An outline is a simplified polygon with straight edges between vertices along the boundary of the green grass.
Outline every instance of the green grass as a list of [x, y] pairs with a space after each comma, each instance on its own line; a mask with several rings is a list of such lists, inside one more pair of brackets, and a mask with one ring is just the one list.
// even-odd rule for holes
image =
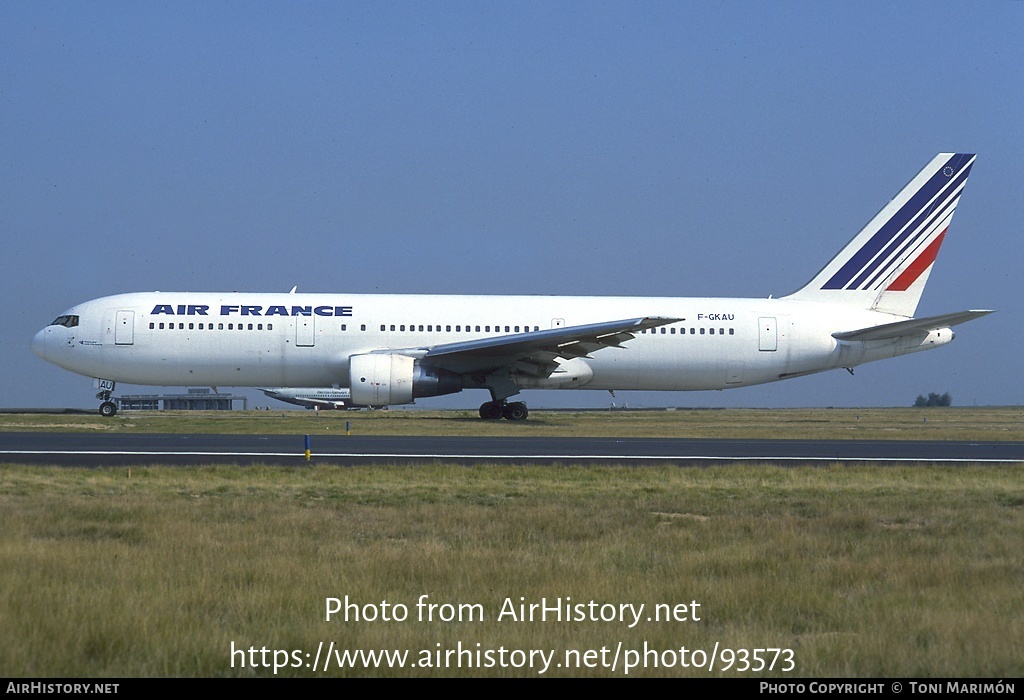
[[[351, 648], [447, 649], [453, 647], [555, 650], [560, 661], [566, 649], [680, 649], [785, 647], [793, 650], [795, 671], [751, 674], [679, 668], [635, 669], [630, 675], [822, 677], [1018, 677], [1024, 673], [1024, 616], [1019, 584], [1024, 578], [1024, 467], [875, 467], [553, 468], [532, 466], [299, 468], [209, 466], [192, 468], [72, 469], [0, 465], [0, 668], [7, 676], [270, 676], [273, 670], [232, 666], [231, 646], [314, 651], [321, 641]], [[571, 598], [573, 602], [699, 604], [700, 622], [641, 622], [633, 628], [616, 622], [500, 622], [494, 619], [506, 598], [518, 599]], [[415, 603], [425, 593], [433, 603], [480, 604], [488, 619], [470, 622], [325, 622], [325, 598], [349, 598], [364, 604], [403, 603], [415, 618]], [[534, 676], [535, 669], [331, 669], [281, 668], [279, 676], [445, 675]], [[622, 670], [552, 668], [545, 675], [622, 676]]]
[[352, 433], [368, 435], [514, 436], [527, 438], [535, 436], [668, 437], [832, 439], [1024, 440], [1024, 407], [951, 407], [947, 408], [787, 409], [725, 409], [595, 412], [534, 411], [526, 422], [481, 421], [474, 411], [435, 411], [405, 410], [336, 412], [284, 411], [162, 412], [121, 412], [113, 420], [89, 415], [0, 415], [0, 432], [24, 430], [157, 433], [344, 434], [347, 423]]

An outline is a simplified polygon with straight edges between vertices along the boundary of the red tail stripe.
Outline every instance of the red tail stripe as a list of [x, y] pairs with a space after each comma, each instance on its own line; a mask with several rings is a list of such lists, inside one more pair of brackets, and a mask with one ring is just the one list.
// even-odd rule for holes
[[944, 229], [936, 238], [899, 276], [885, 291], [906, 291], [933, 263], [946, 233], [948, 229]]

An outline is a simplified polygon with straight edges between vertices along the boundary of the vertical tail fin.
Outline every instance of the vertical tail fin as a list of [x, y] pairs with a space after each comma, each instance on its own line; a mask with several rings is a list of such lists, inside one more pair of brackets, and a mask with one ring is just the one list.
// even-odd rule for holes
[[791, 299], [842, 303], [908, 317], [913, 316], [975, 158], [975, 154], [943, 153], [934, 158], [804, 287], [786, 298]]

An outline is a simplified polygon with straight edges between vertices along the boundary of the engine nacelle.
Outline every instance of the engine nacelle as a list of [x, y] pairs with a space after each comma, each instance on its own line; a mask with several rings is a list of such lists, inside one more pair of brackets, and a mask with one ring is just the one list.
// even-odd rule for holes
[[349, 384], [352, 402], [356, 404], [374, 406], [411, 404], [415, 398], [436, 396], [460, 392], [463, 387], [461, 375], [440, 368], [422, 367], [415, 358], [400, 354], [370, 353], [349, 357]]

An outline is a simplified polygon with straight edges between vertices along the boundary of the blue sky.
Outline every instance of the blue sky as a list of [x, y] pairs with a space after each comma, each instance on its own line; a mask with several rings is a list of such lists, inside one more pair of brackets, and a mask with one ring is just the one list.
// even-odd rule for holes
[[[621, 393], [617, 402], [650, 406], [908, 406], [919, 393], [949, 391], [957, 405], [1021, 404], [1022, 375], [1015, 339], [1022, 326], [1019, 279], [1024, 171], [1024, 2], [789, 3], [734, 2], [58, 3], [13, 1], [0, 4], [0, 287], [8, 310], [0, 341], [9, 381], [1, 406], [95, 406], [90, 380], [46, 364], [28, 351], [32, 334], [74, 303], [109, 294], [156, 289], [348, 292], [516, 293], [679, 296], [779, 296], [802, 286], [926, 161], [942, 150], [980, 154], [918, 311], [919, 315], [989, 307], [1000, 312], [961, 327], [953, 345], [927, 353], [773, 385], [715, 393]], [[606, 392], [525, 393], [530, 405], [608, 405]], [[474, 407], [487, 396], [483, 391], [418, 404]], [[118, 393], [153, 390], [121, 385]]]

